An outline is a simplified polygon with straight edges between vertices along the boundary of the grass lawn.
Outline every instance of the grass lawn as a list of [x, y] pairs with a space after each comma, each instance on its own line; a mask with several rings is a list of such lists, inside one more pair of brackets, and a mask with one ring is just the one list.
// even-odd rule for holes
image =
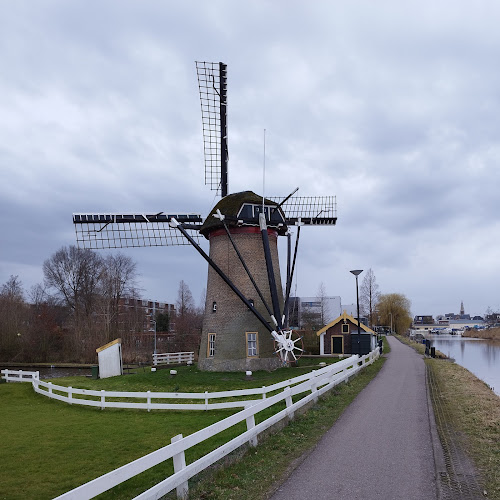
[[[36, 394], [29, 383], [0, 384], [0, 418], [2, 422], [0, 433], [0, 462], [2, 466], [0, 477], [0, 499], [14, 500], [19, 499], [50, 499], [73, 488], [170, 443], [172, 437], [181, 433], [186, 436], [234, 413], [226, 410], [208, 411], [152, 411], [109, 409], [104, 410], [67, 404]], [[200, 372], [194, 367], [179, 367], [177, 376], [171, 379], [168, 369], [100, 380], [93, 380], [83, 377], [72, 377], [52, 380], [57, 384], [85, 388], [132, 391], [137, 390], [194, 392], [224, 390], [268, 385], [308, 372], [322, 360], [302, 360], [299, 367], [279, 369], [274, 372], [254, 372], [252, 381], [246, 381], [242, 373], [220, 373]], [[173, 472], [171, 460], [157, 466], [100, 496], [99, 498], [127, 499], [138, 494]], [[216, 436], [187, 452], [187, 464], [245, 430], [244, 422]], [[282, 409], [283, 404], [259, 414], [258, 421]]]

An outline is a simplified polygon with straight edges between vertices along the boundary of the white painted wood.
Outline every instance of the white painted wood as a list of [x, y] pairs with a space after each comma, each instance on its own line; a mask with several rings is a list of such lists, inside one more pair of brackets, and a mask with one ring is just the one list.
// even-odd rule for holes
[[[259, 434], [284, 418], [291, 418], [298, 409], [314, 400], [335, 386], [347, 380], [379, 357], [378, 348], [371, 353], [360, 358], [357, 356], [312, 372], [308, 379], [302, 376], [289, 380], [285, 388], [278, 384], [260, 389], [263, 399], [210, 404], [208, 400], [212, 395], [207, 392], [198, 395], [205, 401], [201, 404], [161, 404], [151, 403], [151, 398], [156, 398], [158, 394], [180, 398], [180, 393], [129, 393], [81, 390], [59, 386], [39, 380], [39, 375], [32, 375], [32, 383], [35, 391], [58, 400], [99, 407], [146, 408], [177, 408], [181, 406], [186, 409], [215, 408], [229, 408], [228, 404], [245, 405], [241, 411], [184, 438], [180, 435], [173, 438], [171, 444], [110, 472], [56, 498], [58, 499], [71, 500], [90, 499], [168, 459], [174, 459], [174, 474], [140, 495], [136, 499], [157, 499], [176, 488], [179, 498], [188, 498], [187, 480], [244, 444], [256, 445]], [[185, 451], [194, 446], [242, 421], [246, 421], [247, 431], [189, 465], [185, 464]], [[286, 402], [286, 408], [255, 426], [255, 415], [265, 409], [283, 400]], [[106, 397], [119, 397], [125, 394], [130, 398], [137, 394], [146, 399], [145, 403], [117, 402], [104, 401]], [[93, 400], [72, 397], [78, 390], [80, 394], [98, 398]], [[266, 397], [277, 385], [284, 389], [273, 396]], [[217, 395], [237, 392], [239, 397], [245, 395], [240, 391], [228, 391]], [[294, 403], [292, 398], [297, 395], [304, 396]], [[66, 392], [69, 396], [63, 396], [57, 392]], [[2, 375], [9, 376], [4, 369]]]
[[153, 353], [153, 365], [156, 366], [162, 364], [179, 364], [183, 363], [192, 364], [194, 361], [194, 352], [180, 352], [176, 353]]
[[[186, 466], [185, 455], [184, 450], [179, 453], [173, 456], [174, 474], [181, 472]], [[187, 480], [182, 483], [176, 487], [177, 497], [183, 500], [188, 498], [188, 490], [189, 492], [188, 484]], [[182, 434], [173, 437], [171, 440], [172, 443], [182, 440]]]

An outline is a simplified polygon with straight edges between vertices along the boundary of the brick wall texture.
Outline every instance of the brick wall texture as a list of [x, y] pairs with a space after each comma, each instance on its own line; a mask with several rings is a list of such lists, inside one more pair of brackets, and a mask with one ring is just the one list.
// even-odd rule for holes
[[[199, 357], [199, 366], [201, 370], [224, 371], [257, 370], [262, 369], [271, 370], [280, 366], [279, 358], [274, 353], [274, 342], [270, 333], [214, 270], [209, 265], [207, 285], [205, 311]], [[269, 315], [257, 293], [226, 234], [216, 230], [210, 236], [210, 256], [247, 299], [253, 299], [256, 309], [271, 323]], [[234, 241], [268, 305], [272, 309], [272, 305], [261, 234], [254, 227], [230, 229]], [[269, 239], [275, 279], [277, 286], [281, 311], [283, 308], [283, 294], [279, 266], [276, 232], [269, 230]], [[250, 358], [247, 355], [246, 332], [258, 332], [258, 357]], [[215, 352], [214, 357], [207, 357], [208, 333], [216, 333]], [[213, 302], [216, 302], [216, 312], [213, 312]]]

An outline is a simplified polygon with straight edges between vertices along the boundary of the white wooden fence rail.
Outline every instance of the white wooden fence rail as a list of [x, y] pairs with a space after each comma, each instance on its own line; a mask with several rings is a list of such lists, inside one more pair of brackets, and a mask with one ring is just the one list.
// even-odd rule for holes
[[0, 371], [1, 375], [1, 378], [9, 382], [32, 382], [33, 377], [39, 379], [39, 372], [19, 370], [15, 370], [4, 369]]
[[[312, 372], [266, 388], [198, 394], [207, 400], [213, 397], [239, 396], [260, 394], [262, 398], [235, 402], [210, 404], [205, 402], [208, 408], [229, 408], [237, 405], [246, 407], [237, 413], [188, 436], [176, 435], [168, 445], [57, 497], [61, 500], [86, 500], [94, 497], [168, 459], [173, 459], [175, 473], [135, 498], [143, 500], [158, 499], [175, 488], [179, 498], [186, 498], [188, 491], [187, 480], [246, 443], [255, 446], [260, 433], [285, 418], [293, 418], [294, 412], [311, 401], [316, 401], [318, 397], [337, 385], [345, 381], [376, 360], [379, 356], [379, 348], [364, 356], [355, 356]], [[114, 402], [106, 402], [103, 397], [135, 397], [129, 394], [142, 394], [136, 397], [150, 397], [159, 398], [158, 394], [167, 394], [178, 399], [186, 397], [194, 399], [193, 394], [168, 393], [126, 393], [107, 391], [105, 396], [99, 391], [89, 391], [58, 386], [40, 381], [37, 375], [32, 375], [32, 381], [35, 391], [53, 398], [74, 403], [96, 406], [116, 406]], [[194, 446], [242, 421], [246, 422], [248, 430], [189, 465], [185, 464], [185, 451]], [[265, 409], [285, 400], [286, 408], [255, 426], [255, 415]], [[149, 404], [152, 408], [155, 403], [129, 403], [119, 402], [120, 407], [137, 408]], [[102, 397], [100, 401], [80, 399], [72, 397], [75, 393]], [[293, 404], [292, 397], [310, 392]], [[52, 392], [55, 391], [67, 391], [68, 397]], [[267, 394], [282, 389], [276, 394], [269, 396]], [[194, 406], [199, 410], [202, 405], [188, 405], [183, 406]], [[49, 390], [41, 390], [39, 386], [46, 386]], [[173, 405], [161, 405], [162, 409]]]
[[153, 365], [156, 366], [162, 364], [169, 364], [194, 363], [194, 352], [179, 352], [177, 353], [153, 353]]
[[[240, 390], [196, 393], [183, 393], [153, 392], [149, 391], [138, 392], [113, 391], [82, 389], [58, 385], [53, 383], [40, 380], [38, 376], [22, 379], [32, 383], [35, 392], [50, 398], [71, 404], [98, 407], [102, 409], [109, 408], [118, 408], [154, 410], [206, 410], [240, 408], [246, 408], [265, 398], [270, 394], [289, 386], [294, 386], [308, 380], [318, 380], [325, 374], [333, 376], [339, 373], [345, 373], [357, 362], [357, 356], [353, 356], [344, 360], [310, 372], [306, 374], [268, 386]], [[9, 370], [9, 381], [22, 381], [13, 375], [18, 372]], [[178, 402], [158, 402], [158, 400], [173, 400]], [[130, 399], [138, 399], [143, 401], [130, 401]], [[189, 402], [179, 402], [179, 400], [189, 400]], [[24, 376], [27, 372], [22, 372]], [[212, 402], [218, 400], [222, 402]]]

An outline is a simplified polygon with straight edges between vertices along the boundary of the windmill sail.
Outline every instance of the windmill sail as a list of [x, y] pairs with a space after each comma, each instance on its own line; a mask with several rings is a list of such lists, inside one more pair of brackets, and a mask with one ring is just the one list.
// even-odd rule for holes
[[184, 226], [192, 237], [197, 241], [200, 237], [198, 230], [203, 220], [199, 214], [166, 214], [161, 212], [153, 214], [117, 214], [113, 213], [101, 214], [73, 214], [73, 220], [78, 245], [84, 248], [98, 249], [140, 247], [189, 245], [188, 241], [175, 229], [168, 225], [173, 217]]
[[294, 196], [287, 198], [271, 196], [267, 198], [279, 204], [286, 215], [286, 221], [287, 225], [335, 225], [337, 220], [336, 207], [336, 196]]
[[205, 184], [210, 186], [210, 189], [219, 192], [223, 198], [228, 194], [228, 161], [227, 138], [227, 65], [223, 63], [201, 62], [196, 62], [202, 117], [205, 166]]

